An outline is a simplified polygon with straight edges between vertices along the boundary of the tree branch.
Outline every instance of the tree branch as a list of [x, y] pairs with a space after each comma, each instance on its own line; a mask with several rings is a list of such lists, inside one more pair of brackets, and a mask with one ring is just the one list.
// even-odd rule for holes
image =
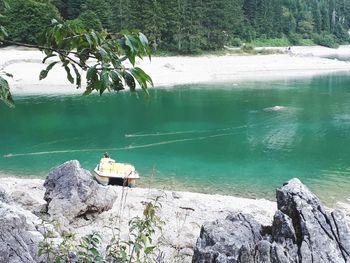
[[47, 47], [34, 44], [28, 44], [15, 41], [7, 40], [1, 40], [0, 43], [8, 44], [13, 45], [21, 46], [23, 47], [34, 48], [42, 50], [47, 50], [55, 52], [69, 60], [73, 63], [84, 69], [86, 69], [90, 67], [86, 64], [85, 63], [83, 64], [73, 59], [66, 54], [68, 52], [74, 54], [76, 54], [76, 52], [63, 50], [61, 49], [56, 49], [51, 47]]

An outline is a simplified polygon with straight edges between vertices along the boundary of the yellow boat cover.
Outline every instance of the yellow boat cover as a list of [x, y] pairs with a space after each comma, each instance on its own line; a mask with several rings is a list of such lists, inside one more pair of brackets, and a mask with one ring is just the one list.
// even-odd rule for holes
[[129, 164], [117, 163], [114, 162], [114, 160], [107, 158], [102, 158], [100, 164], [99, 169], [101, 172], [116, 173], [128, 174], [135, 171], [135, 167]]

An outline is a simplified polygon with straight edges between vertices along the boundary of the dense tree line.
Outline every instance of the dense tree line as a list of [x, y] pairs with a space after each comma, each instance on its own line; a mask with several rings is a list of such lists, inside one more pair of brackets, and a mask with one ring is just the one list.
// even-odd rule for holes
[[30, 42], [34, 40], [33, 36], [47, 24], [50, 17], [67, 19], [81, 26], [101, 30], [105, 27], [110, 32], [118, 32], [125, 29], [138, 28], [148, 36], [152, 44], [153, 49], [171, 51], [182, 53], [192, 53], [201, 51], [219, 49], [226, 45], [239, 45], [246, 42], [289, 45], [287, 44], [305, 44], [314, 43], [329, 46], [335, 46], [339, 43], [346, 43], [349, 39], [348, 29], [350, 28], [350, 0], [176, 0], [172, 1], [166, 0], [39, 0], [8, 0], [9, 4], [13, 6], [12, 11], [5, 12], [4, 24], [13, 27], [11, 35], [14, 39]]

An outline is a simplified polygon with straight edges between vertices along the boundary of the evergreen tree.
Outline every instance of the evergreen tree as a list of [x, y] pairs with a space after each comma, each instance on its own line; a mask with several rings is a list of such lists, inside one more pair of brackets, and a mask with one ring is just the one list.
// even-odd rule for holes
[[7, 2], [12, 7], [1, 12], [4, 16], [0, 18], [0, 24], [6, 27], [9, 34], [9, 38], [16, 41], [28, 43], [36, 43], [38, 37], [47, 27], [51, 25], [51, 20], [55, 18], [59, 20], [60, 16], [59, 13], [55, 6], [48, 1], [39, 2], [31, 0], [11, 0]]
[[[181, 53], [195, 53], [204, 50], [215, 50], [234, 42], [240, 43], [241, 40], [248, 42], [253, 41], [257, 38], [273, 38], [288, 37], [293, 44], [301, 43], [303, 39], [315, 39], [319, 42], [324, 43], [320, 38], [334, 39], [342, 44], [349, 40], [350, 16], [350, 0], [176, 0], [172, 1], [164, 0], [52, 0], [64, 19], [74, 19], [78, 18], [83, 25], [88, 25], [96, 30], [102, 27], [113, 33], [117, 33], [124, 29], [131, 30], [136, 28], [147, 34], [154, 50], [166, 50]], [[34, 1], [50, 5], [50, 0]], [[24, 0], [9, 0], [16, 3]]]

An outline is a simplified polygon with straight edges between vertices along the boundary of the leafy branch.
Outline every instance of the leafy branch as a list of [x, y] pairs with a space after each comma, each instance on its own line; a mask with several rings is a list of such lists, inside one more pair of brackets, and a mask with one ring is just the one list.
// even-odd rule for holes
[[[0, 44], [8, 44], [39, 49], [46, 54], [43, 63], [49, 62], [48, 66], [40, 72], [39, 79], [41, 80], [46, 78], [48, 74], [55, 66], [60, 65], [65, 69], [68, 81], [73, 84], [78, 88], [82, 88], [82, 72], [86, 72], [86, 87], [83, 93], [86, 96], [96, 90], [101, 96], [105, 91], [117, 91], [124, 90], [127, 86], [131, 91], [135, 91], [138, 84], [147, 94], [147, 88], [153, 85], [152, 78], [140, 68], [135, 66], [136, 58], [151, 57], [151, 50], [146, 36], [136, 29], [130, 32], [124, 31], [118, 34], [109, 34], [107, 31], [97, 32], [93, 30], [87, 30], [69, 21], [61, 22], [54, 19], [51, 26], [38, 38], [38, 44], [29, 44], [12, 41], [7, 39], [8, 35], [4, 27], [0, 26]], [[7, 80], [0, 76], [0, 99], [10, 106], [14, 105]]]

